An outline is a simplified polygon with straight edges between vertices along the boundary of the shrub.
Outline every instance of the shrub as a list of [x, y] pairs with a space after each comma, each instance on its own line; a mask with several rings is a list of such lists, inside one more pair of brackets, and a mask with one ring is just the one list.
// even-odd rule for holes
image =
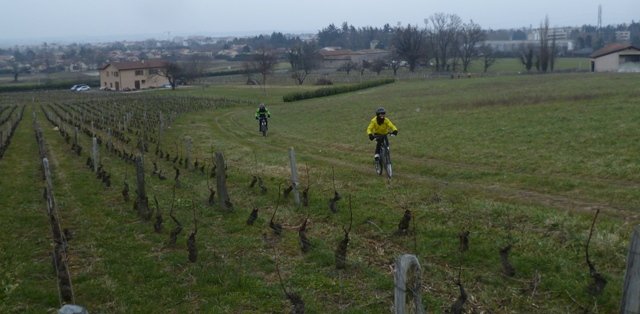
[[323, 78], [319, 78], [321, 79], [316, 80], [315, 85], [333, 85], [333, 82], [331, 80]]
[[[44, 84], [40, 84], [8, 85], [0, 86], [0, 93], [9, 92], [34, 91], [32, 90], [67, 90], [73, 85], [78, 83], [74, 81], [58, 82], [54, 82], [51, 80], [47, 80]], [[95, 88], [99, 87], [100, 82], [97, 80], [92, 80], [86, 83], [91, 87]]]
[[283, 96], [283, 102], [290, 102], [313, 98], [335, 95], [337, 94], [351, 92], [359, 90], [378, 86], [388, 84], [395, 82], [395, 79], [382, 79], [380, 80], [369, 81], [351, 85], [347, 85], [332, 87], [325, 87], [312, 91], [290, 93]]

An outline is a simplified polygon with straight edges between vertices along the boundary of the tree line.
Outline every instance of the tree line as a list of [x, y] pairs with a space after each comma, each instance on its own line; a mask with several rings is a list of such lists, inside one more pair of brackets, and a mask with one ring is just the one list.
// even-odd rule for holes
[[[488, 39], [500, 38], [518, 40], [526, 39], [526, 34], [522, 29], [509, 32], [502, 30], [484, 30], [472, 20], [465, 22], [455, 14], [437, 13], [425, 19], [425, 26], [411, 25], [401, 25], [393, 26], [386, 24], [381, 27], [366, 26], [357, 28], [344, 21], [340, 27], [333, 24], [319, 30], [312, 41], [306, 40], [299, 36], [284, 34], [280, 32], [216, 42], [212, 40], [205, 44], [192, 40], [187, 42], [193, 53], [186, 57], [179, 55], [178, 50], [185, 47], [174, 42], [151, 39], [131, 45], [116, 42], [100, 48], [89, 44], [73, 44], [65, 46], [43, 44], [38, 47], [0, 49], [0, 53], [14, 56], [6, 68], [0, 70], [12, 75], [16, 82], [21, 73], [31, 72], [35, 68], [41, 68], [46, 73], [66, 70], [60, 64], [56, 64], [54, 54], [61, 55], [63, 60], [82, 60], [87, 63], [98, 64], [110, 61], [109, 51], [128, 51], [134, 49], [140, 51], [139, 59], [146, 59], [148, 51], [160, 48], [163, 59], [173, 63], [178, 63], [189, 69], [180, 74], [185, 80], [204, 75], [200, 69], [211, 59], [211, 52], [228, 49], [234, 45], [244, 45], [245, 49], [233, 60], [245, 62], [253, 71], [261, 74], [264, 80], [270, 71], [256, 67], [256, 58], [263, 58], [259, 63], [269, 64], [269, 51], [280, 50], [276, 58], [288, 60], [292, 67], [292, 78], [301, 85], [309, 73], [320, 65], [317, 53], [318, 48], [335, 46], [343, 49], [358, 50], [373, 48], [389, 50], [393, 55], [387, 60], [377, 60], [355, 64], [345, 63], [340, 70], [348, 72], [368, 69], [377, 73], [386, 68], [391, 68], [395, 73], [401, 65], [406, 65], [412, 72], [419, 66], [429, 67], [437, 72], [467, 72], [472, 61], [480, 60], [485, 72], [492, 64], [496, 57], [518, 57], [527, 71], [534, 69], [543, 72], [552, 71], [557, 52], [555, 42], [548, 42], [546, 37], [550, 31], [547, 17], [537, 30], [542, 34], [540, 43], [512, 52], [498, 52], [483, 44]], [[631, 21], [631, 24], [611, 25], [599, 28], [591, 25], [585, 25], [572, 31], [569, 38], [575, 42], [577, 50], [585, 48], [596, 50], [616, 40], [616, 31], [629, 31], [631, 44], [640, 45], [640, 23]]]
[[[406, 65], [411, 73], [421, 66], [430, 68], [436, 72], [468, 72], [470, 64], [474, 61], [480, 61], [484, 72], [495, 62], [496, 57], [517, 57], [527, 71], [549, 72], [554, 70], [555, 61], [560, 52], [547, 16], [535, 30], [539, 33], [538, 42], [524, 45], [517, 51], [509, 52], [499, 52], [484, 43], [492, 34], [493, 30], [485, 30], [472, 20], [465, 22], [457, 14], [436, 13], [426, 19], [423, 27], [416, 25], [398, 25], [394, 27], [387, 24], [380, 28], [371, 26], [358, 28], [343, 21], [341, 28], [332, 23], [319, 31], [312, 42], [303, 41], [296, 37], [285, 40], [282, 34], [274, 33], [272, 38], [261, 36], [246, 38], [241, 42], [250, 46], [259, 47], [258, 58], [265, 58], [264, 50], [274, 46], [269, 44], [275, 41], [285, 45], [288, 50], [286, 57], [292, 67], [292, 78], [301, 84], [310, 71], [318, 67], [317, 49], [323, 47], [338, 47], [352, 50], [371, 49], [384, 49], [390, 51], [392, 55], [385, 60], [364, 61], [360, 63], [347, 62], [338, 69], [348, 73], [353, 70], [362, 72], [366, 69], [378, 73], [385, 68], [391, 68], [395, 74], [400, 66]], [[578, 49], [588, 48], [595, 50], [616, 41], [615, 31], [626, 30], [631, 32], [631, 44], [640, 45], [640, 23], [633, 22], [629, 25], [606, 26], [602, 28], [586, 25], [572, 31], [569, 38], [575, 41]], [[526, 39], [526, 33], [522, 30], [515, 30], [509, 39]], [[269, 73], [257, 65], [255, 59], [248, 58], [248, 64], [253, 63], [254, 72]]]

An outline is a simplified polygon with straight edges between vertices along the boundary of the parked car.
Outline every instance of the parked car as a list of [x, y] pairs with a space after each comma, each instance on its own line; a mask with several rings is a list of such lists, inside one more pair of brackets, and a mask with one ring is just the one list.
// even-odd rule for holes
[[88, 85], [84, 84], [75, 84], [77, 85], [73, 85], [70, 89], [72, 91], [81, 91], [90, 90], [90, 87]]

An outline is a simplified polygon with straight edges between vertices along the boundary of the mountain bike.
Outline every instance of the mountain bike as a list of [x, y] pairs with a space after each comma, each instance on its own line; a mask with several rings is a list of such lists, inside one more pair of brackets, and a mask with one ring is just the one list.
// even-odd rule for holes
[[[381, 142], [379, 156], [378, 160], [374, 160], [374, 166], [377, 174], [380, 175], [385, 171], [387, 176], [390, 180], [393, 174], [392, 165], [390, 154], [389, 140], [387, 135], [375, 135], [376, 141]], [[395, 136], [392, 133], [391, 136]]]
[[265, 117], [260, 117], [260, 131], [262, 134], [262, 135], [266, 137], [268, 129], [267, 122], [267, 118]]

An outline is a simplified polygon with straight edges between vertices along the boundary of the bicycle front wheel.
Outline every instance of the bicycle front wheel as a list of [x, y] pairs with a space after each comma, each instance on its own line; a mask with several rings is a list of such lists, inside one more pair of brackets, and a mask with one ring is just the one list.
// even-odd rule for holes
[[388, 149], [385, 149], [384, 154], [384, 167], [388, 178], [391, 178], [393, 174], [392, 166], [391, 161], [390, 154]]
[[384, 167], [383, 166], [382, 159], [377, 159], [379, 160], [374, 160], [374, 164], [375, 170], [378, 175], [382, 175]]
[[385, 170], [388, 178], [391, 178], [393, 173], [392, 166], [392, 165], [389, 161], [386, 165]]
[[266, 124], [262, 123], [264, 124], [261, 124], [261, 132], [263, 136], [266, 136], [267, 132], [267, 128]]

